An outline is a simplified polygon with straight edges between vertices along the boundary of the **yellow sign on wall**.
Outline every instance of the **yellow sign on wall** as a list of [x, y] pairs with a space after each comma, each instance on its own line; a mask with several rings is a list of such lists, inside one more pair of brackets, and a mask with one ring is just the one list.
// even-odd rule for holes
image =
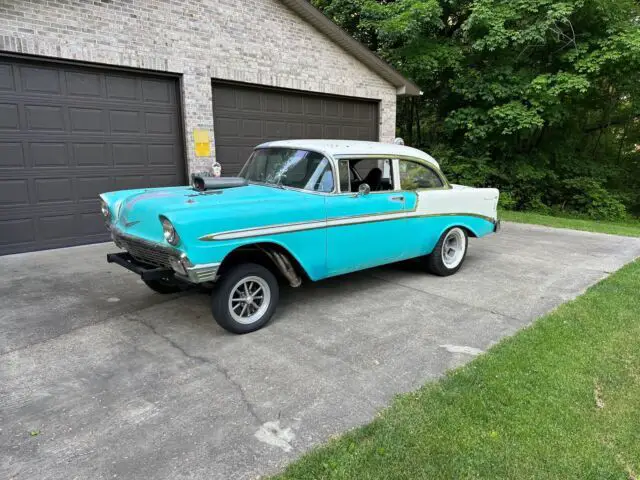
[[196, 157], [211, 157], [211, 146], [209, 136], [209, 132], [206, 130], [194, 129], [193, 134], [195, 145], [195, 153]]

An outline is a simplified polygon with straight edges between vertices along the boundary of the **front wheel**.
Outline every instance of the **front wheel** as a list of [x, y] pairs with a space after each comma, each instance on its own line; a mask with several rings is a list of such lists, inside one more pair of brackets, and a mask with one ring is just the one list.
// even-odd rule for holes
[[468, 238], [465, 230], [459, 227], [453, 227], [443, 233], [431, 254], [426, 257], [426, 267], [432, 273], [439, 276], [448, 276], [457, 272], [461, 267], [466, 256], [468, 244]]
[[222, 277], [212, 293], [212, 313], [214, 318], [221, 327], [230, 332], [239, 334], [248, 333], [259, 329], [267, 323], [275, 312], [279, 297], [279, 287], [275, 276], [267, 269], [261, 265], [248, 263], [235, 266]]

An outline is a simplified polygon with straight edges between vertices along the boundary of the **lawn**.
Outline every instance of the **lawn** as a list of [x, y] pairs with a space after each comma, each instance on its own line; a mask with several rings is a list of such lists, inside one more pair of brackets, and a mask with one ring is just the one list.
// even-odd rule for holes
[[540, 479], [640, 479], [640, 259], [588, 290], [583, 296], [565, 304], [465, 366], [450, 372], [438, 382], [428, 384], [416, 392], [401, 395], [369, 425], [353, 430], [306, 455], [288, 467], [277, 479], [426, 479], [443, 478]]
[[628, 236], [640, 236], [640, 220], [631, 220], [624, 222], [613, 222], [597, 221], [583, 218], [550, 216], [531, 212], [506, 211], [504, 210], [499, 212], [499, 216], [502, 220], [520, 223], [527, 223], [536, 224], [559, 228], [564, 228]]

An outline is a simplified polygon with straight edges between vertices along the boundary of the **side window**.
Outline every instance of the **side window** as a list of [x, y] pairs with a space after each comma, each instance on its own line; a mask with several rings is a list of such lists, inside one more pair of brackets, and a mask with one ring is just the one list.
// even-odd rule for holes
[[334, 188], [334, 183], [333, 172], [329, 162], [326, 158], [323, 158], [308, 183], [305, 189], [326, 193], [332, 192]]
[[356, 174], [356, 178], [351, 183], [351, 191], [357, 192], [360, 184], [367, 183], [370, 187], [372, 191], [384, 191], [393, 190], [393, 186], [392, 163], [390, 159], [365, 159], [359, 160], [350, 160], [351, 172]]
[[438, 188], [444, 186], [440, 177], [430, 168], [419, 163], [405, 160], [400, 160], [400, 181], [402, 190], [413, 190], [423, 188]]

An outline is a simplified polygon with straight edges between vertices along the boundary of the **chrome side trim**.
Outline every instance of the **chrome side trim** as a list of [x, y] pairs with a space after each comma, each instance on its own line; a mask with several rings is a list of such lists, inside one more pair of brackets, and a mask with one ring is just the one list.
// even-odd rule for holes
[[207, 264], [200, 264], [191, 266], [186, 268], [187, 274], [186, 276], [181, 275], [176, 273], [175, 275], [180, 278], [184, 278], [193, 283], [201, 283], [213, 281], [217, 280], [217, 272], [221, 263], [209, 263]]
[[496, 224], [496, 219], [479, 214], [467, 213], [438, 213], [422, 214], [414, 210], [406, 212], [405, 210], [383, 214], [368, 214], [356, 216], [340, 217], [336, 217], [330, 218], [325, 221], [297, 222], [264, 227], [257, 227], [209, 234], [199, 238], [202, 241], [217, 241], [238, 239], [295, 232], [323, 228], [354, 225], [374, 222], [396, 220], [411, 218], [418, 218], [452, 216], [466, 216], [480, 218], [493, 224]]

